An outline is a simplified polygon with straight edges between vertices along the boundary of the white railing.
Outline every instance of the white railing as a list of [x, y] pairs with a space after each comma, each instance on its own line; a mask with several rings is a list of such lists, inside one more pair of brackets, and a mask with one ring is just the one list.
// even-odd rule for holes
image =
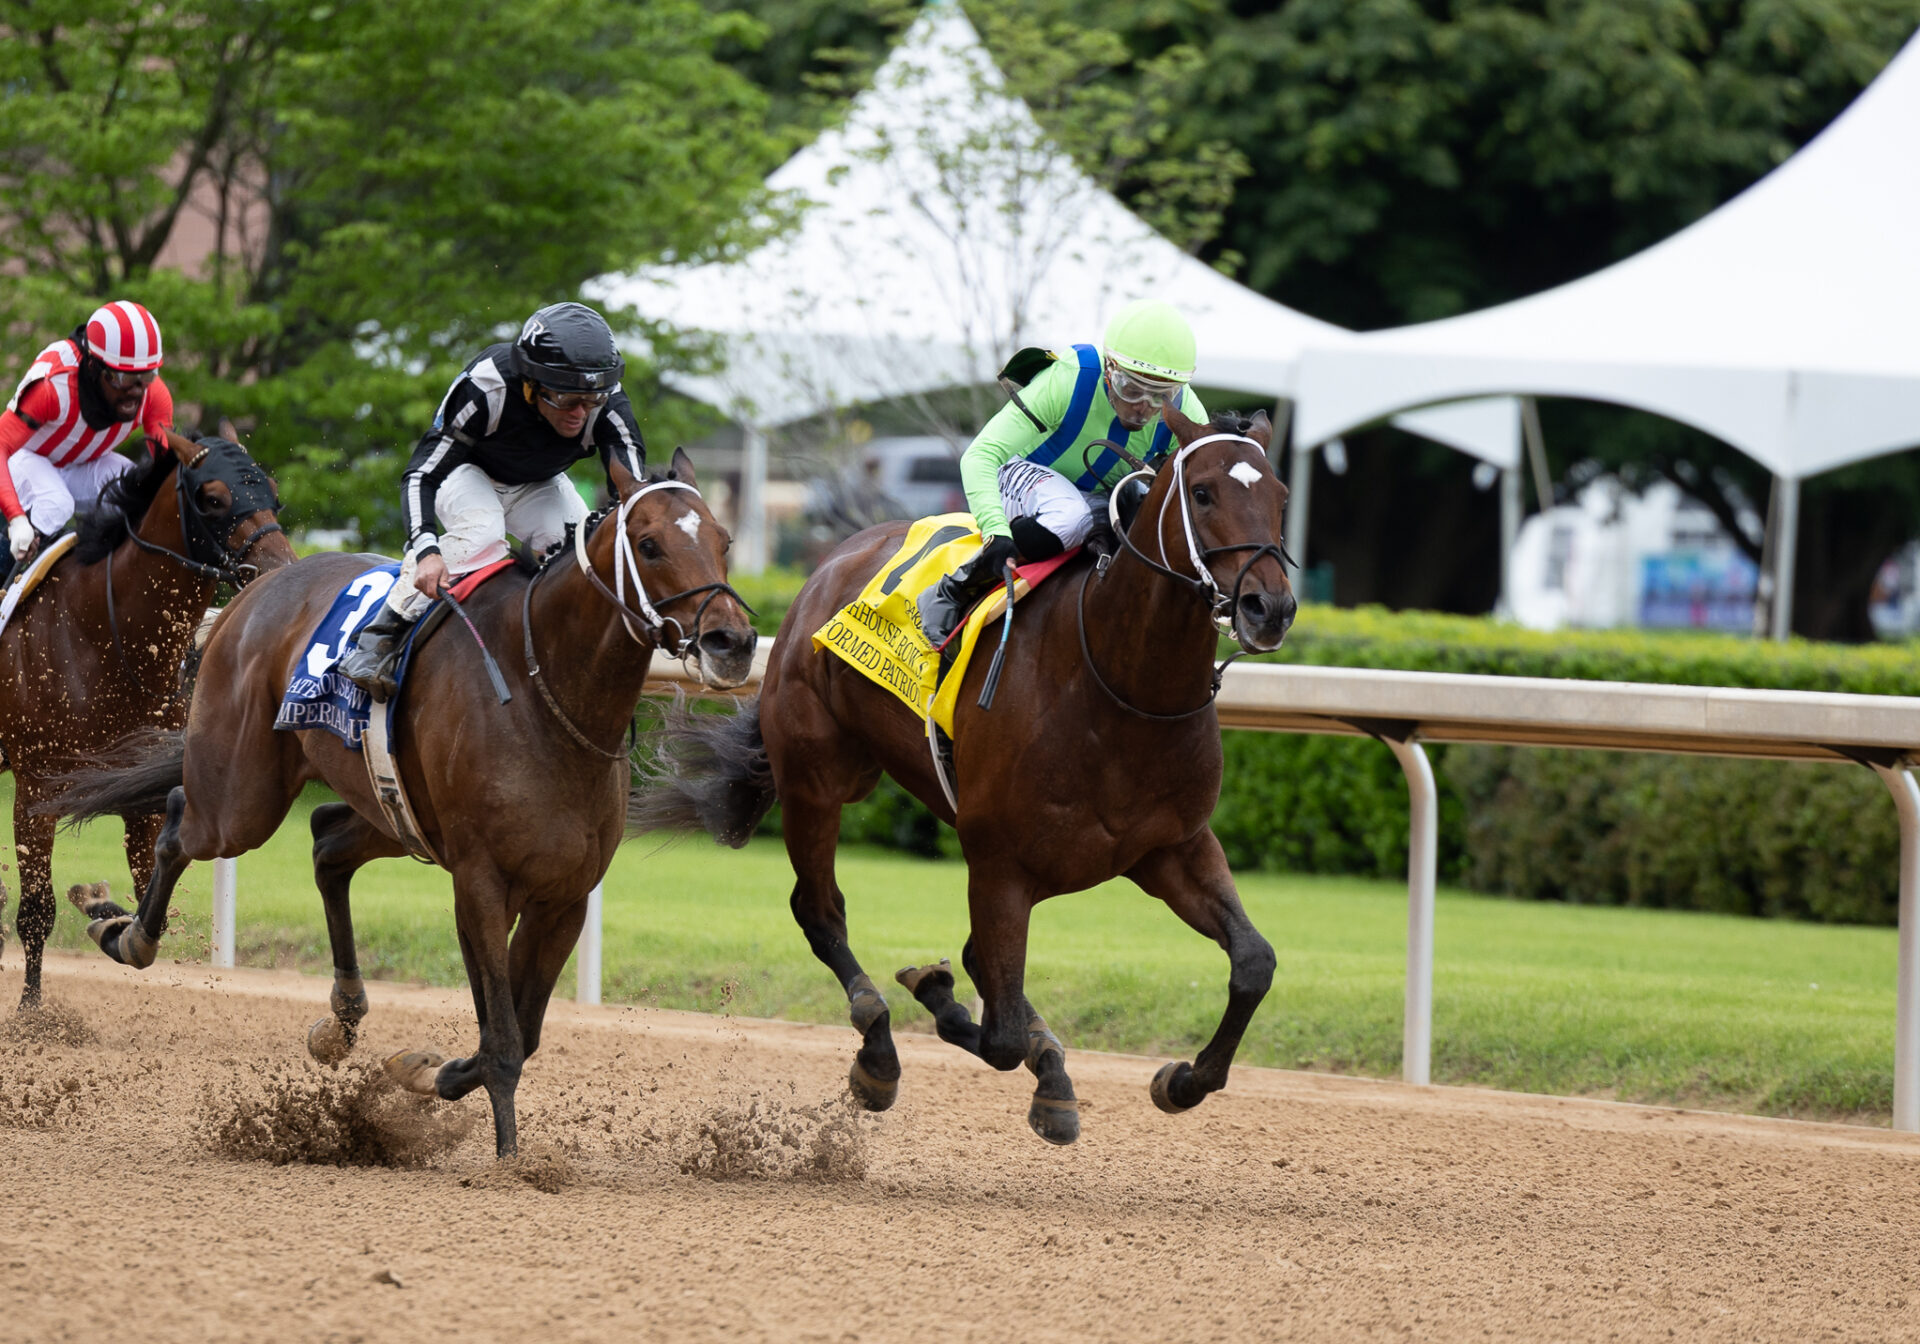
[[[1855, 763], [1873, 768], [1894, 797], [1900, 828], [1899, 914], [1893, 1128], [1920, 1132], [1920, 788], [1909, 768], [1920, 759], [1920, 698], [1749, 690], [1241, 663], [1228, 670], [1217, 705], [1223, 727], [1375, 737], [1391, 749], [1410, 783], [1409, 904], [1403, 1076], [1421, 1085], [1430, 1080], [1435, 898], [1438, 832], [1436, 790], [1422, 741], [1571, 747]], [[596, 885], [577, 950], [578, 1001], [598, 1003], [601, 989], [602, 891]], [[215, 861], [213, 954], [216, 965], [232, 965], [234, 892], [232, 860]], [[752, 676], [735, 694], [751, 694], [759, 684], [773, 645], [760, 643]], [[676, 665], [656, 674], [657, 689], [695, 687]]]

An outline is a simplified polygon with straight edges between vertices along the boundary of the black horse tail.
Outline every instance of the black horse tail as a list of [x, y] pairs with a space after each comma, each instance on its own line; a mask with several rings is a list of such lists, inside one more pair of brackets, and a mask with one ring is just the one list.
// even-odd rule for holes
[[673, 703], [663, 709], [661, 726], [649, 736], [648, 751], [636, 764], [636, 776], [628, 799], [626, 829], [629, 838], [656, 831], [705, 830], [726, 846], [743, 847], [777, 798], [760, 724], [758, 696], [742, 700], [735, 710], [716, 712], [695, 712], [683, 693], [676, 693]]
[[104, 817], [149, 815], [164, 812], [170, 791], [183, 783], [184, 730], [148, 728], [127, 735], [102, 755], [89, 757], [77, 768], [53, 777], [59, 791], [33, 809], [36, 814], [65, 817], [67, 827]]

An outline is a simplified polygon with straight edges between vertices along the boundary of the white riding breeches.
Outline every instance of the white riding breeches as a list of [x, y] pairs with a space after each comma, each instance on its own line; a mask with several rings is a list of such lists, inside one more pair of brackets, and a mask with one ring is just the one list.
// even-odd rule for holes
[[[452, 578], [458, 578], [507, 557], [506, 535], [511, 533], [538, 553], [563, 538], [567, 525], [584, 522], [590, 511], [571, 480], [564, 474], [524, 486], [496, 483], [477, 466], [465, 463], [453, 469], [439, 486], [435, 499], [440, 552]], [[418, 556], [410, 551], [386, 600], [395, 611], [408, 620], [418, 619], [434, 600], [414, 585]]]
[[996, 478], [1007, 517], [1030, 516], [1060, 540], [1063, 549], [1070, 549], [1084, 542], [1093, 524], [1091, 497], [1058, 472], [1024, 459], [1014, 459], [1002, 465]]
[[18, 451], [6, 460], [21, 504], [34, 528], [47, 536], [62, 529], [77, 510], [93, 510], [105, 485], [134, 467], [134, 461], [116, 452], [108, 452], [90, 462], [78, 463], [63, 468], [55, 466], [50, 459], [29, 451]]

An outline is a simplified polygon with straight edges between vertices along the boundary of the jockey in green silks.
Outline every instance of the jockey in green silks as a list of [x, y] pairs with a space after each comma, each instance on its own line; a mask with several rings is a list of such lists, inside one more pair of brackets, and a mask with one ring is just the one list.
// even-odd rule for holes
[[[920, 597], [922, 628], [935, 646], [941, 645], [970, 606], [1002, 580], [1005, 562], [1034, 563], [1081, 544], [1107, 524], [1105, 495], [1131, 468], [1106, 440], [1153, 466], [1175, 445], [1159, 409], [1173, 400], [1188, 418], [1204, 424], [1208, 415], [1188, 384], [1196, 364], [1196, 342], [1189, 324], [1171, 304], [1145, 299], [1123, 306], [1109, 322], [1101, 349], [1086, 344], [1040, 354], [1045, 364], [982, 429], [960, 458], [963, 488], [986, 543], [976, 557]], [[1007, 366], [1015, 383], [1023, 353]]]

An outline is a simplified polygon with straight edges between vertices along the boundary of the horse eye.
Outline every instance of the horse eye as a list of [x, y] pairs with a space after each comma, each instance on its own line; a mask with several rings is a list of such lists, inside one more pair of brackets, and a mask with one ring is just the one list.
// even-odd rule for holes
[[1211, 502], [1211, 494], [1208, 488], [1204, 486], [1195, 486], [1192, 491], [1192, 497], [1195, 503], [1203, 507], [1209, 506]]
[[652, 537], [646, 537], [639, 542], [639, 551], [646, 559], [659, 559], [663, 553], [657, 542]]

